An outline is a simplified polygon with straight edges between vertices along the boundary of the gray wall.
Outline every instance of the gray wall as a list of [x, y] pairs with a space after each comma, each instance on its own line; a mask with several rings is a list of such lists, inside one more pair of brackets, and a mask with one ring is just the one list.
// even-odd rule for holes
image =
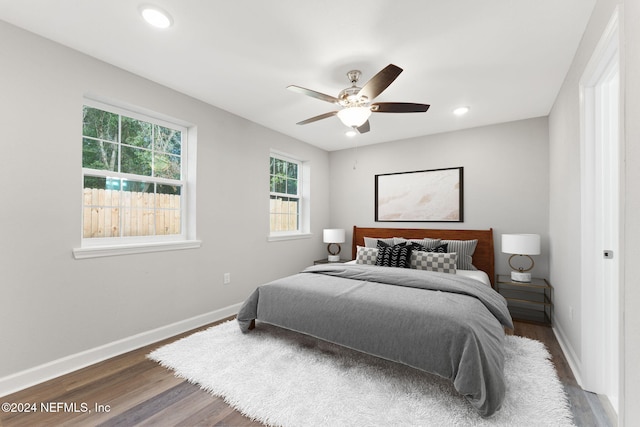
[[[348, 229], [348, 242], [353, 225], [359, 226], [478, 229], [493, 228], [496, 253], [496, 273], [508, 273], [510, 269], [507, 262], [508, 256], [500, 252], [500, 236], [504, 233], [538, 233], [542, 239], [542, 254], [535, 257], [534, 276], [548, 277], [548, 196], [549, 180], [548, 157], [549, 152], [547, 118], [531, 119], [362, 147], [330, 152], [331, 178], [330, 193], [332, 226]], [[374, 222], [374, 178], [376, 174], [445, 168], [464, 166], [464, 223], [412, 223]]]
[[[0, 215], [0, 354], [0, 378], [48, 362], [239, 303], [262, 282], [298, 271], [326, 253], [320, 232], [328, 223], [328, 153], [126, 72], [16, 28], [0, 22], [0, 117], [2, 121], [0, 173], [3, 199]], [[72, 249], [80, 246], [81, 224], [81, 110], [85, 93], [93, 93], [196, 124], [198, 136], [197, 191], [197, 238], [203, 242], [199, 249], [82, 260], [73, 260]], [[312, 178], [311, 239], [268, 243], [268, 162], [271, 147], [311, 162]], [[222, 286], [223, 273], [231, 272], [232, 284]]]

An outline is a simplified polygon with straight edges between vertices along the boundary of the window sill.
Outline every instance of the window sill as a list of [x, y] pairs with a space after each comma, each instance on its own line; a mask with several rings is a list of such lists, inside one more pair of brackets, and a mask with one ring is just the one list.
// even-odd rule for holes
[[190, 249], [201, 248], [201, 240], [188, 240], [186, 241], [172, 242], [150, 243], [105, 246], [97, 247], [93, 247], [77, 248], [73, 249], [73, 254], [75, 259], [82, 259], [135, 254]]
[[290, 234], [283, 234], [269, 235], [267, 239], [269, 242], [278, 241], [294, 240], [301, 239], [307, 239], [312, 237], [312, 233], [292, 233]]

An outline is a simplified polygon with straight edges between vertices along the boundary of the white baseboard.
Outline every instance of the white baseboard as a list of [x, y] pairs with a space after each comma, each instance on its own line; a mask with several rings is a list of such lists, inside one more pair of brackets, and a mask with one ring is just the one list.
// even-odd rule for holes
[[26, 388], [88, 366], [119, 355], [145, 346], [222, 319], [236, 314], [241, 306], [241, 303], [233, 305], [155, 329], [148, 331], [59, 359], [19, 372], [0, 378], [0, 397], [8, 395]]
[[582, 387], [581, 370], [581, 363], [572, 347], [569, 343], [563, 330], [556, 324], [555, 324], [552, 329], [563, 352], [578, 384]]

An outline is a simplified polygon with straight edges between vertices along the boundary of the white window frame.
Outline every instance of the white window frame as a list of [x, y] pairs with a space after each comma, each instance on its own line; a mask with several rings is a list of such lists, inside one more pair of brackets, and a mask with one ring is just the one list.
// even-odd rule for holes
[[81, 195], [85, 176], [94, 176], [124, 179], [138, 181], [142, 180], [159, 184], [172, 184], [179, 183], [181, 187], [181, 219], [180, 234], [166, 235], [87, 238], [83, 237], [83, 200], [80, 196], [81, 214], [80, 239], [81, 243], [80, 248], [73, 249], [73, 255], [77, 259], [172, 250], [197, 248], [201, 245], [200, 241], [195, 239], [195, 138], [196, 132], [195, 128], [179, 120], [132, 108], [85, 98], [82, 105], [135, 119], [182, 131], [181, 150], [181, 178], [177, 180], [87, 168], [82, 167]]
[[[270, 211], [268, 211], [269, 219], [269, 228], [268, 241], [276, 241], [307, 238], [311, 238], [310, 227], [310, 162], [302, 160], [292, 155], [274, 150], [270, 150], [269, 165], [271, 157], [274, 157], [289, 162], [298, 164], [298, 184], [297, 188], [299, 201], [298, 226], [298, 230], [292, 231], [270, 231]], [[269, 198], [273, 194], [269, 185]], [[283, 193], [283, 196], [292, 196]], [[270, 184], [270, 171], [269, 173], [269, 182]]]

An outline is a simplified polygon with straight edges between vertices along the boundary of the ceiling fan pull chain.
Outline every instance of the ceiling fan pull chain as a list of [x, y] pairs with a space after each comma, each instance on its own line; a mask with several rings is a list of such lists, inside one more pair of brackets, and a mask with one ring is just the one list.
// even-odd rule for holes
[[353, 170], [356, 170], [358, 161], [358, 142], [356, 138], [354, 148], [354, 159]]

